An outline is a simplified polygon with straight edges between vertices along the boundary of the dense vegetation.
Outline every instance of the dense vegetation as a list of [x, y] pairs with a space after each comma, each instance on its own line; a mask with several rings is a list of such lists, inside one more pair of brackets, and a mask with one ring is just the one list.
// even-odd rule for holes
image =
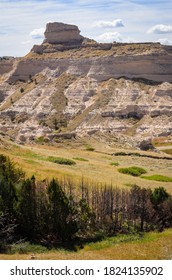
[[75, 165], [76, 164], [75, 161], [72, 160], [59, 157], [54, 157], [50, 156], [52, 157], [48, 157], [48, 160], [55, 163], [65, 165]]
[[121, 173], [126, 174], [133, 176], [142, 176], [140, 175], [144, 174], [148, 172], [144, 169], [140, 167], [134, 166], [126, 168], [120, 168], [117, 170]]
[[127, 233], [140, 232], [154, 230], [162, 230], [165, 228], [172, 227], [172, 198], [163, 187], [157, 187], [153, 191], [149, 189], [142, 189], [136, 185], [132, 186], [129, 190], [102, 186], [103, 187], [90, 186], [82, 181], [79, 187], [75, 187], [71, 181], [60, 181], [53, 179], [50, 181], [37, 181], [34, 177], [26, 178], [22, 170], [16, 167], [16, 165], [3, 155], [0, 155], [0, 252], [5, 252], [9, 250], [11, 244], [19, 242], [28, 241], [50, 247], [77, 242], [82, 242], [85, 240], [95, 240], [99, 237], [109, 236], [113, 236], [119, 233]]

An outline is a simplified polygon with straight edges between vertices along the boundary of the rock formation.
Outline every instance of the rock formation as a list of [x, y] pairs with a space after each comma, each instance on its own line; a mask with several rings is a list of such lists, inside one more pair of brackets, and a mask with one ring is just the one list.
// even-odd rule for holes
[[[30, 53], [25, 57], [20, 59], [11, 71], [11, 66], [1, 70], [0, 101], [0, 130], [20, 142], [30, 142], [42, 137], [47, 141], [55, 141], [59, 138], [68, 138], [97, 135], [98, 138], [100, 133], [110, 139], [117, 139], [139, 148], [150, 146], [150, 139], [159, 136], [167, 136], [172, 135], [172, 48], [155, 43], [133, 44], [101, 44], [81, 36], [78, 27], [61, 23], [48, 23], [46, 29], [44, 42], [39, 46], [34, 46]], [[10, 71], [8, 77], [1, 74]]]
[[73, 25], [66, 24], [62, 23], [48, 23], [46, 27], [46, 29], [45, 34], [44, 32], [45, 38], [44, 43], [55, 44], [65, 44], [69, 45], [74, 43], [80, 43], [80, 45], [84, 38], [80, 35], [80, 32], [77, 26]]
[[32, 51], [38, 53], [50, 53], [55, 52], [58, 50], [65, 50], [80, 47], [84, 39], [84, 37], [80, 35], [80, 31], [77, 26], [68, 24], [53, 22], [55, 23], [48, 23], [44, 34], [45, 35], [45, 39], [42, 45], [41, 46], [37, 45], [33, 47]]

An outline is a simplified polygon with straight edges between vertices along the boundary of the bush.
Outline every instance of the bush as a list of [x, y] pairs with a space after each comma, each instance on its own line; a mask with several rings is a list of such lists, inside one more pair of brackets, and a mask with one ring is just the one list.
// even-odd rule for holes
[[88, 145], [86, 147], [87, 152], [88, 151], [94, 151], [95, 150], [92, 146]]
[[119, 163], [117, 162], [111, 162], [110, 165], [115, 166], [119, 166]]
[[76, 162], [70, 159], [63, 158], [59, 157], [49, 157], [48, 160], [55, 163], [65, 165], [75, 165], [76, 163]]
[[120, 168], [117, 170], [121, 173], [126, 174], [133, 176], [137, 176], [136, 177], [146, 173], [148, 172], [144, 169], [140, 167], [134, 166], [131, 167], [125, 168]]
[[45, 140], [43, 136], [41, 136], [37, 138], [36, 141], [38, 143], [42, 144], [46, 141]]

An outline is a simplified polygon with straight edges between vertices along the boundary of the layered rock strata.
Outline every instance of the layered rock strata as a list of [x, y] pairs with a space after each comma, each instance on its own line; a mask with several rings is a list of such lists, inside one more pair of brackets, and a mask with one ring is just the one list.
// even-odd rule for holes
[[4, 66], [1, 70], [0, 74], [11, 71], [6, 80], [2, 79], [0, 90], [1, 97], [0, 102], [0, 130], [20, 142], [36, 141], [40, 136], [49, 141], [57, 139], [90, 136], [103, 135], [111, 139], [118, 138], [119, 141], [124, 140], [130, 145], [141, 147], [145, 144], [149, 146], [151, 137], [166, 136], [172, 135], [172, 48], [151, 43], [139, 44], [99, 44], [94, 41], [82, 37], [79, 30], [76, 26], [59, 23], [49, 23], [45, 32], [45, 40], [41, 46], [34, 46], [31, 52], [25, 57], [19, 60], [13, 68]]

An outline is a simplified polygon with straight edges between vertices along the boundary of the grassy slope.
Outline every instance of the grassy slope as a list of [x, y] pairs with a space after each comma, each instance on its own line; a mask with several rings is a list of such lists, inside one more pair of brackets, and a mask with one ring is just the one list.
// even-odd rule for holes
[[[123, 236], [108, 238], [100, 242], [92, 243], [85, 245], [83, 249], [80, 249], [76, 252], [71, 252], [63, 250], [53, 250], [45, 253], [39, 254], [35, 254], [36, 258], [40, 260], [89, 260], [99, 260], [103, 259], [110, 260], [149, 260], [172, 259], [172, 229], [165, 231], [161, 233], [154, 232], [146, 233], [143, 238], [138, 239], [128, 236]], [[0, 259], [4, 259], [8, 260], [15, 259], [30, 259], [31, 253], [29, 254], [23, 254], [5, 255], [1, 254]], [[129, 240], [133, 238], [133, 241]]]
[[[51, 146], [41, 145], [19, 146], [11, 144], [6, 146], [6, 148], [0, 145], [0, 152], [11, 157], [20, 166], [25, 170], [28, 176], [34, 175], [39, 179], [69, 176], [75, 181], [80, 181], [82, 177], [91, 182], [111, 184], [111, 182], [114, 186], [123, 187], [129, 186], [132, 184], [137, 184], [142, 187], [150, 187], [152, 188], [162, 186], [166, 188], [169, 193], [172, 193], [171, 182], [162, 182], [150, 181], [137, 177], [128, 176], [127, 174], [122, 174], [118, 172], [118, 167], [128, 167], [133, 165], [143, 167], [148, 171], [147, 175], [150, 176], [154, 174], [158, 174], [171, 177], [172, 161], [160, 159], [147, 158], [143, 158], [132, 156], [113, 156], [109, 155], [118, 150], [114, 148], [107, 147], [103, 144], [93, 141], [90, 145], [95, 148], [95, 151], [86, 151], [86, 141], [79, 144], [68, 142], [62, 143], [55, 147]], [[77, 161], [75, 166], [60, 165], [46, 160], [48, 156], [61, 157], [71, 159], [78, 157], [88, 161]], [[114, 166], [110, 164], [113, 162], [118, 162], [120, 166]]]

